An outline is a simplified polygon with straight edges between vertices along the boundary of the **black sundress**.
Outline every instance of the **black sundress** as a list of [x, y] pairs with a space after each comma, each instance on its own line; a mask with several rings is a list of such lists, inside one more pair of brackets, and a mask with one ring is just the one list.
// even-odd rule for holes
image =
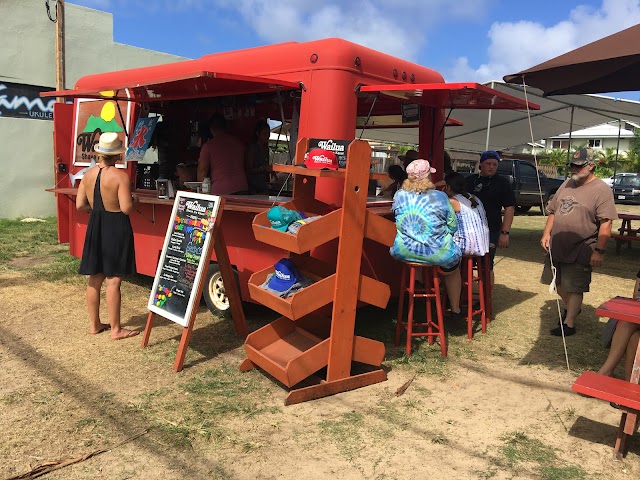
[[129, 216], [121, 212], [109, 212], [104, 209], [100, 188], [100, 179], [103, 166], [96, 177], [93, 206], [88, 223], [79, 273], [84, 275], [103, 274], [108, 277], [121, 277], [136, 272], [135, 263], [134, 238]]

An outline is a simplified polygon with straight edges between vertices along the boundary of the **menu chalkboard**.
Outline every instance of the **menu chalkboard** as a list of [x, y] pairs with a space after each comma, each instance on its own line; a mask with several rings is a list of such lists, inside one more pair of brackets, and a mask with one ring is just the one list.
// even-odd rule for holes
[[148, 304], [149, 310], [181, 325], [187, 327], [192, 317], [193, 309], [198, 307], [200, 298], [195, 298], [202, 280], [210, 261], [213, 233], [212, 228], [220, 206], [220, 197], [187, 192], [177, 192], [165, 239]]

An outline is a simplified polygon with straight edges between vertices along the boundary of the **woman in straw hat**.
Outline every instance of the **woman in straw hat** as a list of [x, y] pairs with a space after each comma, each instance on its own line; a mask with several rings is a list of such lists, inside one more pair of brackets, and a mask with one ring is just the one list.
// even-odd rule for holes
[[[89, 276], [86, 297], [91, 323], [90, 333], [95, 334], [111, 329], [111, 339], [118, 340], [135, 336], [140, 332], [122, 328], [120, 322], [121, 295], [120, 288], [123, 276], [135, 273], [134, 237], [128, 214], [133, 210], [134, 201], [139, 200], [131, 194], [130, 179], [126, 172], [116, 169], [115, 164], [126, 150], [116, 133], [107, 132], [102, 134], [94, 149], [98, 154], [99, 164], [89, 169], [81, 180], [76, 200], [76, 208], [81, 211], [91, 211], [87, 229], [79, 273]], [[99, 315], [100, 296], [101, 286], [106, 279], [106, 298], [110, 325], [101, 323]]]
[[392, 256], [401, 261], [418, 263], [439, 267], [443, 274], [453, 316], [461, 316], [460, 302], [461, 282], [459, 267], [461, 256], [460, 249], [453, 240], [453, 235], [457, 228], [456, 216], [446, 193], [436, 190], [430, 175], [436, 171], [427, 160], [417, 159], [408, 164], [406, 171], [408, 177], [394, 196], [392, 209], [396, 217], [397, 234], [390, 251]]

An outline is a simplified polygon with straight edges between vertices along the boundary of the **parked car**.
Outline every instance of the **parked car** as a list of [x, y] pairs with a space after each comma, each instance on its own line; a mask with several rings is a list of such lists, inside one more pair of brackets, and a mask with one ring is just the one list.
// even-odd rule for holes
[[626, 173], [624, 174], [617, 174], [613, 181], [613, 191], [615, 203], [629, 203], [640, 204], [640, 174], [636, 173]]
[[[513, 159], [504, 159], [499, 163], [497, 173], [508, 179], [513, 188], [516, 199], [516, 210], [519, 212], [527, 212], [533, 206], [538, 206], [542, 209], [548, 202], [565, 180], [561, 179], [551, 178], [542, 172], [537, 170], [534, 164], [527, 160]], [[538, 185], [538, 177], [540, 181], [540, 185]]]
[[621, 172], [623, 173], [618, 173], [613, 176], [606, 178], [601, 179], [608, 185], [613, 188], [615, 178], [623, 177], [625, 176], [636, 175], [635, 173], [631, 173]]

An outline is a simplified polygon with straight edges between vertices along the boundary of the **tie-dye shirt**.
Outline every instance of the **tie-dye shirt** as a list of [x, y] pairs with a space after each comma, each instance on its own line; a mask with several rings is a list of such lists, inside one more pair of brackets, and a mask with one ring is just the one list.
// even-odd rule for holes
[[398, 190], [393, 199], [392, 210], [396, 217], [396, 225], [397, 231], [394, 243], [390, 250], [391, 255], [398, 260], [452, 268], [459, 263], [461, 255], [459, 247], [454, 243], [452, 235], [457, 229], [456, 215], [445, 192], [430, 190], [422, 194], [403, 190]]

